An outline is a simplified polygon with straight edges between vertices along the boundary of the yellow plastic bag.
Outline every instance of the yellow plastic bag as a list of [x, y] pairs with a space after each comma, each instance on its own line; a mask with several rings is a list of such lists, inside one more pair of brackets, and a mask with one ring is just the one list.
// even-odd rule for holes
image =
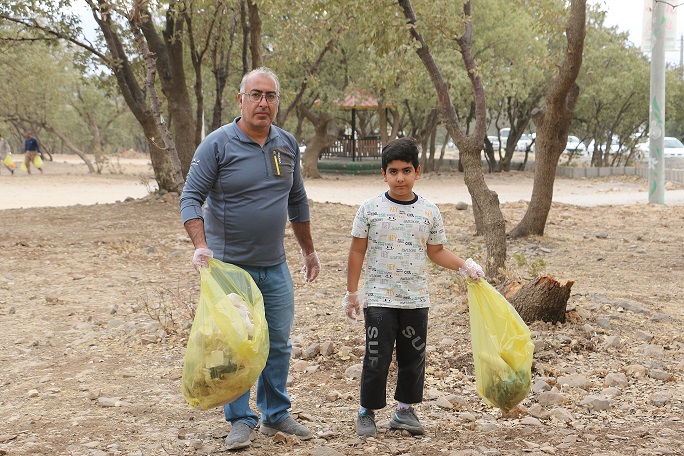
[[4, 159], [3, 162], [3, 164], [9, 167], [14, 168], [16, 167], [13, 160], [12, 155], [8, 153]]
[[23, 171], [27, 171], [27, 167], [25, 162], [23, 159], [20, 166], [20, 169]]
[[477, 392], [488, 405], [500, 408], [504, 411], [509, 411], [519, 404], [528, 395], [531, 384], [531, 368], [534, 348], [529, 329], [513, 307], [497, 290], [484, 280], [474, 281], [468, 280], [468, 296], [470, 323]]
[[205, 410], [232, 402], [252, 387], [265, 366], [269, 350], [269, 338], [262, 294], [248, 273], [239, 267], [210, 258], [208, 268], [202, 268], [200, 275], [200, 299], [191, 330], [184, 358], [182, 381], [182, 394], [191, 407]]
[[37, 154], [33, 161], [34, 166], [39, 169], [43, 166], [43, 162], [41, 157], [38, 155]]

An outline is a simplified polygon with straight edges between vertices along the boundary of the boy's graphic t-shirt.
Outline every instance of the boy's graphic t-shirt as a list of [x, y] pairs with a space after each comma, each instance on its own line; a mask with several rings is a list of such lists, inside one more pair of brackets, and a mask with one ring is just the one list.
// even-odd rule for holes
[[359, 208], [355, 217], [351, 234], [355, 237], [367, 239], [365, 291], [367, 306], [375, 306], [411, 309], [429, 307], [427, 271], [427, 244], [446, 244], [444, 224], [440, 212], [436, 205], [417, 195], [413, 201], [402, 202], [393, 200], [385, 193], [367, 200]]

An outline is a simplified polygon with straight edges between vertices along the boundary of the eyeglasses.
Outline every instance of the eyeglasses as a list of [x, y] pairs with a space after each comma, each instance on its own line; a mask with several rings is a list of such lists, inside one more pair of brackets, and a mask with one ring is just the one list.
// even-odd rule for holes
[[278, 95], [274, 92], [268, 92], [264, 93], [259, 91], [252, 91], [248, 93], [242, 93], [243, 97], [246, 96], [251, 101], [255, 103], [260, 103], [263, 97], [265, 98], [268, 104], [273, 104], [277, 103], [279, 99]]

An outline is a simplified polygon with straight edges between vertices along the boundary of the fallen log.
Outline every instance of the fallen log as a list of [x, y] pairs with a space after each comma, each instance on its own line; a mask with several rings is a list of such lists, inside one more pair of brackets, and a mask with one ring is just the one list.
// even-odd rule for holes
[[517, 283], [509, 283], [502, 294], [516, 310], [526, 324], [539, 320], [552, 323], [565, 323], [567, 303], [574, 280], [562, 283], [549, 276], [542, 276], [523, 284]]

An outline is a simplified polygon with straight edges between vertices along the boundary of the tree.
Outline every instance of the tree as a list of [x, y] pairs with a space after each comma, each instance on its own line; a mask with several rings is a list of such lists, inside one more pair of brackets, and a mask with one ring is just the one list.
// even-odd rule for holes
[[[60, 144], [80, 157], [91, 172], [101, 172], [106, 160], [106, 150], [115, 148], [110, 139], [116, 124], [129, 117], [120, 97], [112, 96], [108, 90], [106, 77], [99, 77], [93, 74], [82, 74], [81, 69], [72, 63], [79, 60], [73, 50], [59, 44], [46, 45], [42, 40], [19, 43], [5, 40], [5, 51], [0, 53], [0, 76], [7, 84], [5, 90], [0, 92], [0, 117], [15, 125], [18, 131], [33, 130], [43, 145], [44, 153], [50, 154], [50, 135], [55, 136]], [[90, 157], [91, 152], [95, 157], [95, 164]], [[35, 65], [40, 62], [38, 72]], [[127, 135], [118, 134], [119, 139]]]
[[484, 87], [471, 52], [472, 29], [470, 0], [464, 1], [461, 19], [463, 31], [456, 39], [464, 65], [471, 83], [476, 109], [474, 133], [464, 134], [451, 101], [448, 88], [425, 40], [419, 31], [416, 16], [409, 0], [398, 0], [408, 22], [408, 27], [411, 38], [416, 42], [416, 50], [431, 79], [437, 93], [439, 112], [449, 133], [458, 147], [465, 172], [465, 181], [472, 198], [476, 224], [484, 233], [487, 249], [486, 274], [494, 277], [504, 265], [506, 256], [505, 224], [503, 216], [500, 210], [498, 197], [496, 193], [487, 188], [480, 161], [480, 156], [486, 130], [486, 111]]
[[579, 87], [576, 83], [582, 61], [585, 31], [586, 0], [571, 0], [566, 29], [567, 44], [564, 59], [559, 68], [557, 76], [551, 81], [545, 91], [543, 108], [534, 113], [534, 121], [537, 128], [536, 145], [536, 164], [532, 195], [526, 212], [520, 222], [509, 234], [513, 237], [521, 237], [531, 235], [543, 235], [547, 218], [551, 207], [554, 181], [559, 158], [565, 147], [574, 110], [579, 94]]
[[[573, 121], [575, 133], [579, 136], [592, 141], [595, 147], [588, 149], [592, 154], [591, 162], [593, 166], [609, 166], [620, 161], [623, 150], [632, 150], [633, 140], [645, 131], [648, 120], [648, 109], [650, 66], [648, 60], [634, 45], [629, 42], [627, 34], [619, 32], [615, 27], [605, 27], [604, 22], [605, 13], [593, 9], [588, 10], [586, 40], [582, 68], [577, 82], [582, 88], [582, 95], [578, 99]], [[610, 155], [610, 145], [613, 137], [619, 140], [621, 148], [617, 154]]]

